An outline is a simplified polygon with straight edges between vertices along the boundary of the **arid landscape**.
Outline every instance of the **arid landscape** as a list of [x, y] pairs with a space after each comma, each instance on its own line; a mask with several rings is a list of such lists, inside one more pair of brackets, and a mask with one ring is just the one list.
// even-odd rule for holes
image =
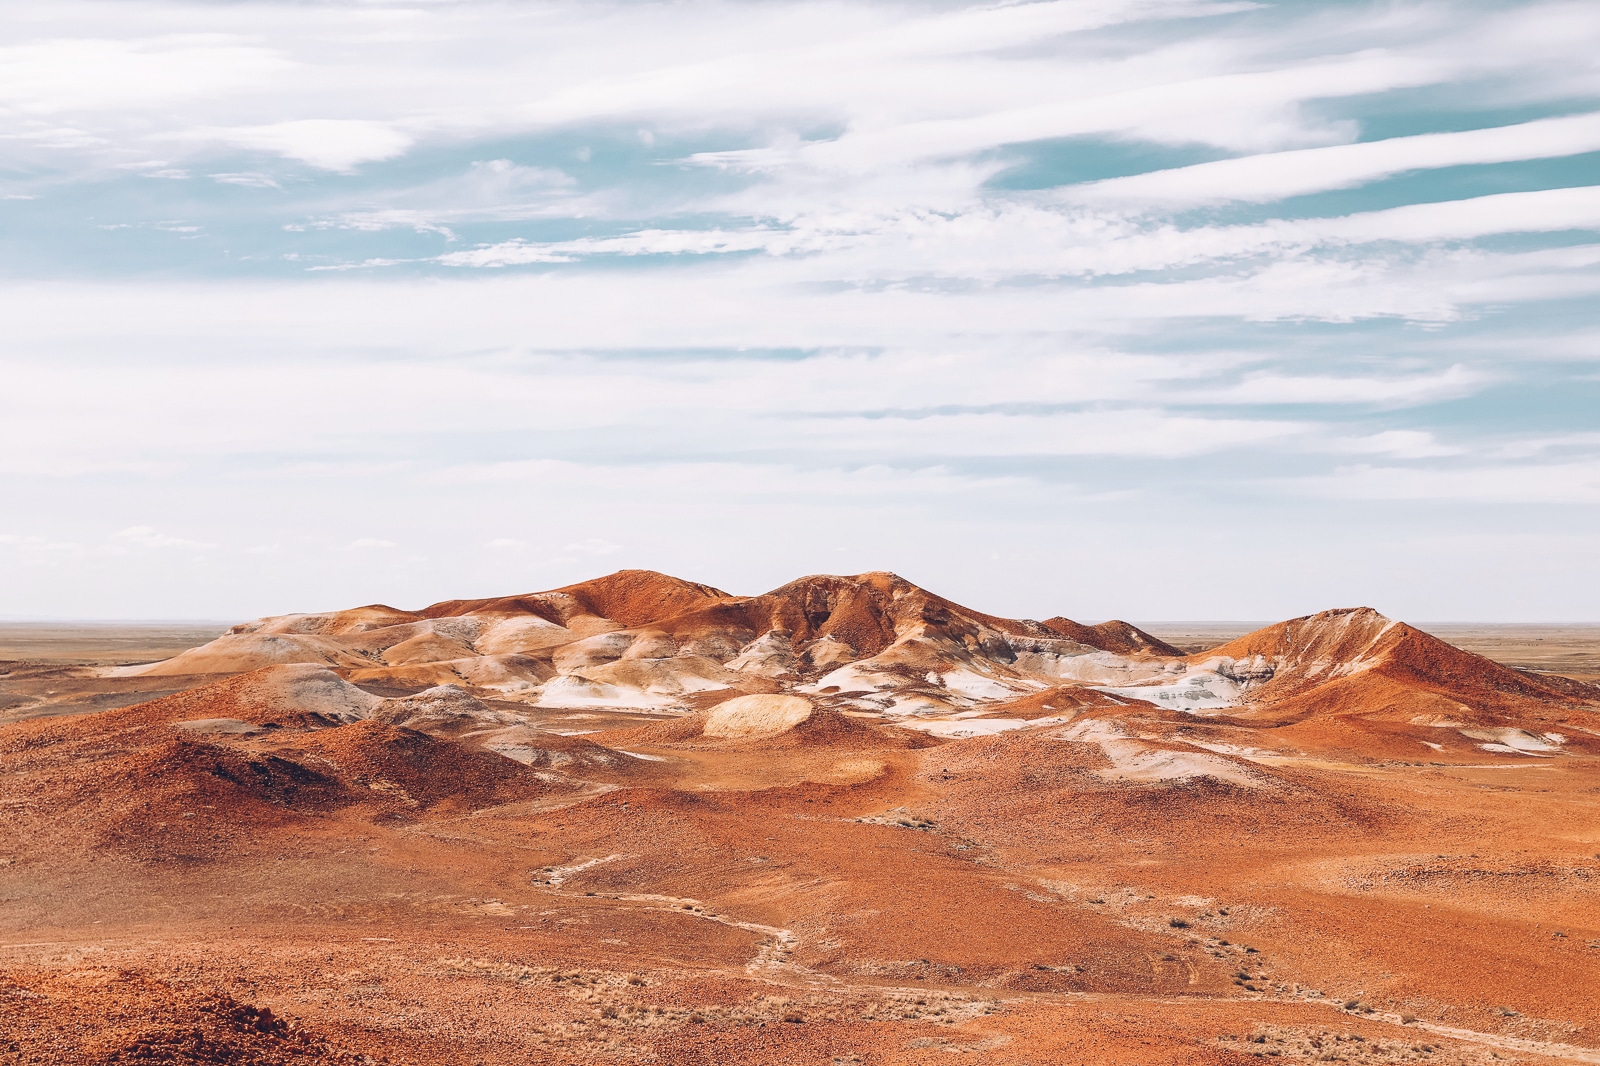
[[1413, 627], [1367, 608], [1335, 609], [1258, 628], [1002, 619], [950, 601], [889, 573], [808, 577], [751, 597], [643, 570], [623, 572], [549, 592], [404, 609], [376, 606], [220, 626], [0, 628], [0, 1063], [935, 1063], [1600, 1062], [1600, 686], [1600, 629], [1579, 627]]

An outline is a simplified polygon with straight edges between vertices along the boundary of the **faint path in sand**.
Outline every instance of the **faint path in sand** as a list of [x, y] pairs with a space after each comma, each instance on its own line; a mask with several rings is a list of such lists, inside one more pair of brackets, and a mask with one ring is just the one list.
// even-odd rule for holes
[[[651, 893], [592, 893], [593, 898], [642, 905], [648, 909], [701, 919], [750, 932], [762, 937], [757, 953], [746, 964], [745, 973], [782, 984], [825, 985], [841, 991], [856, 988], [790, 960], [800, 941], [790, 929], [740, 919], [710, 910], [698, 899]], [[1406, 1022], [1398, 1015], [1377, 1012], [1352, 1016], [1365, 1021], [1385, 1023], [1407, 1032], [1425, 1031], [1442, 1037], [1491, 1048], [1578, 1062], [1600, 1064], [1600, 1050], [1463, 1029], [1421, 1021]], [[550, 884], [536, 886], [560, 893], [562, 883], [572, 874], [629, 856], [615, 854], [549, 869]], [[1072, 993], [1065, 996], [1034, 993], [1002, 996], [1000, 1001], [1060, 1001], [1111, 1000], [1123, 998], [1092, 993]], [[1346, 1013], [1335, 999], [1314, 1000], [1265, 997], [1244, 1001], [1302, 1006], [1318, 1004]]]
[[1574, 1061], [1600, 1064], [1600, 1049], [1582, 1047], [1546, 1041], [1541, 1041], [1464, 1029], [1418, 1020], [1410, 1022], [1403, 1021], [1401, 1015], [1382, 1012], [1352, 1014], [1346, 1011], [1338, 1000], [1333, 998], [1318, 1000], [1265, 997], [1254, 1002], [1314, 1004], [1334, 1009], [1347, 1016], [1371, 1022], [1387, 1023], [1406, 1031], [1426, 1031], [1442, 1037], [1499, 1049]]
[[[594, 891], [584, 893], [589, 897], [617, 902], [643, 905], [647, 909], [705, 920], [756, 934], [762, 938], [756, 954], [746, 965], [746, 974], [777, 979], [786, 978], [805, 985], [839, 985], [835, 979], [790, 961], [800, 940], [790, 929], [744, 920], [712, 910], [701, 900], [653, 893], [615, 893]], [[562, 885], [573, 874], [629, 856], [614, 854], [541, 871], [547, 882], [534, 881], [535, 887], [559, 893]]]

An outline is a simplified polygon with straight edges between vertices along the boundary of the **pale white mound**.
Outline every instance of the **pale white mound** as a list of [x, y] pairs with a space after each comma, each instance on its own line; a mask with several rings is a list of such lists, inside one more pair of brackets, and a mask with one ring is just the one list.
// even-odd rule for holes
[[1147, 701], [1163, 707], [1186, 712], [1200, 712], [1232, 707], [1242, 702], [1245, 685], [1227, 673], [1224, 664], [1231, 664], [1231, 660], [1214, 659], [1171, 680], [1165, 680], [1165, 671], [1155, 683], [1112, 687], [1098, 687], [1101, 692], [1116, 696]]
[[1458, 730], [1462, 735], [1468, 738], [1488, 742], [1478, 745], [1485, 750], [1506, 754], [1547, 756], [1559, 750], [1565, 739], [1561, 734], [1547, 733], [1542, 736], [1536, 736], [1522, 729], [1501, 727]]
[[521, 716], [495, 710], [456, 685], [446, 684], [427, 689], [409, 696], [387, 699], [370, 716], [386, 723], [424, 732], [451, 731], [523, 724]]
[[240, 735], [256, 733], [263, 731], [260, 726], [236, 718], [214, 718], [210, 719], [196, 719], [174, 722], [172, 728], [185, 732], [204, 734], [236, 734]]
[[813, 705], [807, 700], [798, 696], [775, 694], [756, 694], [737, 697], [718, 704], [709, 713], [702, 731], [706, 736], [744, 739], [777, 736], [811, 717]]
[[385, 701], [345, 681], [330, 669], [312, 664], [291, 664], [261, 670], [253, 687], [254, 693], [298, 710], [321, 714], [349, 722], [368, 717]]
[[1257, 787], [1262, 783], [1254, 774], [1238, 761], [1208, 752], [1157, 747], [1128, 736], [1119, 724], [1097, 719], [1084, 719], [1055, 734], [1059, 739], [1099, 745], [1112, 766], [1098, 772], [1106, 779], [1151, 783], [1174, 783], [1201, 777], [1209, 777], [1247, 787]]
[[899, 722], [895, 724], [945, 738], [962, 739], [992, 735], [1015, 730], [1041, 728], [1063, 724], [1068, 720], [1059, 716], [1029, 720], [1006, 718], [953, 718]]
[[1206, 753], [1145, 747], [1135, 740], [1102, 742], [1102, 748], [1113, 763], [1113, 768], [1101, 771], [1101, 775], [1109, 779], [1139, 782], [1178, 782], [1200, 777], [1209, 777], [1247, 787], [1256, 787], [1261, 783], [1239, 765], [1220, 756]]
[[341, 643], [337, 638], [315, 635], [260, 633], [229, 633], [199, 647], [184, 652], [170, 659], [152, 664], [112, 668], [106, 671], [109, 676], [167, 676], [214, 673], [221, 674], [239, 674], [279, 664], [307, 664], [318, 667], [359, 667], [372, 665], [371, 660]]

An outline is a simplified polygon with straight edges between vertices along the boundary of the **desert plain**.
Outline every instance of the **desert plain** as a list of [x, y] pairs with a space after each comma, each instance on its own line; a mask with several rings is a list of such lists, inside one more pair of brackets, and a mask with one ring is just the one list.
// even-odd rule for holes
[[407, 610], [377, 605], [221, 627], [0, 627], [0, 1063], [895, 1063], [1600, 1062], [1600, 627], [1411, 626], [1367, 608], [1340, 608], [1258, 627], [1007, 619], [982, 613], [887, 573], [811, 577], [750, 597], [647, 571], [626, 571], [558, 590]]

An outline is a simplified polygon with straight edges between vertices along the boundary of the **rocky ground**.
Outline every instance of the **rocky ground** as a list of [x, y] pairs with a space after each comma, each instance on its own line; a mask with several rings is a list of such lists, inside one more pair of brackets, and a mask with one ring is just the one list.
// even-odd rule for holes
[[1600, 1062], [1600, 692], [1556, 677], [1512, 671], [1372, 614], [1345, 611], [1288, 622], [1191, 654], [1131, 627], [993, 619], [870, 574], [760, 599], [639, 578], [541, 595], [589, 601], [565, 615], [534, 598], [450, 605], [428, 617], [365, 607], [359, 621], [264, 623], [242, 637], [290, 636], [286, 662], [249, 658], [284, 648], [261, 638], [183, 652], [214, 672], [42, 660], [0, 668], [8, 685], [96, 689], [104, 706], [72, 715], [44, 699], [0, 728], [0, 1063], [728, 1063], [1238, 1063], [1262, 1058], [1383, 1063]]

